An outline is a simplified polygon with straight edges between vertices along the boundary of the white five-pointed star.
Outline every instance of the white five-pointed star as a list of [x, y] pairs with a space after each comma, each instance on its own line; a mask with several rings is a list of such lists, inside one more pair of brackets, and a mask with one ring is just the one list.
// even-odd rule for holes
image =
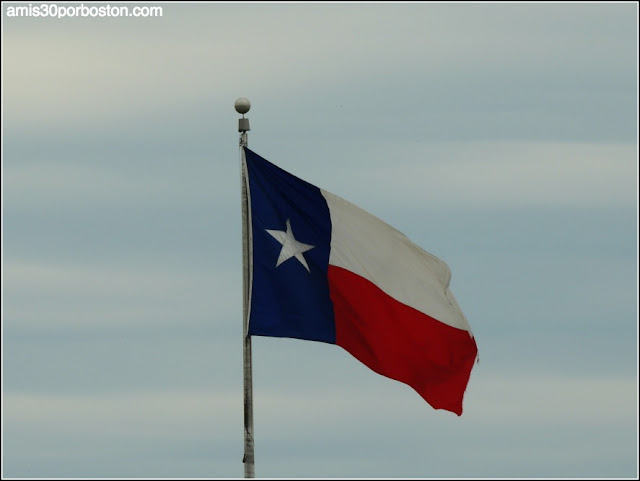
[[288, 218], [286, 224], [286, 231], [273, 230], [265, 229], [268, 233], [281, 243], [282, 247], [276, 266], [277, 267], [290, 258], [295, 257], [306, 269], [309, 273], [310, 270], [304, 257], [303, 253], [315, 247], [314, 246], [298, 242], [295, 238], [291, 228], [290, 220]]

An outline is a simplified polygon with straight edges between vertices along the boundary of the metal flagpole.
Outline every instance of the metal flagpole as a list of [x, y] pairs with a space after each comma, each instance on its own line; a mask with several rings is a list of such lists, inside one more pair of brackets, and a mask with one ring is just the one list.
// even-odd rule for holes
[[250, 277], [250, 245], [249, 240], [251, 229], [249, 214], [249, 205], [244, 147], [248, 146], [249, 119], [245, 118], [244, 114], [250, 110], [250, 101], [245, 98], [239, 98], [235, 103], [235, 110], [242, 115], [238, 129], [240, 133], [241, 185], [242, 223], [243, 257], [243, 380], [244, 402], [244, 452], [243, 461], [245, 478], [255, 478], [254, 450], [253, 409], [252, 380], [252, 365], [251, 338], [248, 334], [248, 324]]

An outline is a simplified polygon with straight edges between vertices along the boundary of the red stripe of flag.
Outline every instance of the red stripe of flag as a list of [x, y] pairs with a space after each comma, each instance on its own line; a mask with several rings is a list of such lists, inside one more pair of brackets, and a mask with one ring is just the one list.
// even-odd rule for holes
[[377, 373], [404, 383], [412, 387], [435, 409], [444, 409], [461, 415], [463, 397], [477, 353], [477, 347], [475, 341], [468, 331], [452, 327], [395, 300], [371, 282], [343, 268], [329, 265], [328, 271], [329, 289], [334, 308], [336, 331], [336, 343]]

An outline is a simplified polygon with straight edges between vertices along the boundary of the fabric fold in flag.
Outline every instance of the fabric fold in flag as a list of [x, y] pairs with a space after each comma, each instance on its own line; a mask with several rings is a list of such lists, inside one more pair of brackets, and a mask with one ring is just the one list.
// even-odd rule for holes
[[411, 386], [434, 408], [447, 410], [461, 415], [464, 395], [477, 354], [477, 346], [469, 325], [449, 287], [451, 272], [445, 263], [415, 244], [400, 232], [368, 212], [283, 170], [245, 147], [243, 166], [249, 201], [250, 245], [251, 250], [250, 269], [249, 335], [292, 338], [324, 342], [340, 346], [375, 372]]

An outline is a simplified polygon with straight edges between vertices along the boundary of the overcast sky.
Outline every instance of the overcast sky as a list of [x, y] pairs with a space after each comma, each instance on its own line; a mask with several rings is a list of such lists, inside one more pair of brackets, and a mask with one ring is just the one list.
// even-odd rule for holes
[[256, 475], [266, 477], [638, 477], [638, 143], [638, 8], [635, 3], [501, 4], [184, 4], [162, 3], [162, 18], [79, 18], [7, 17], [7, 1], [2, 6], [3, 379], [3, 476], [12, 477], [241, 477], [243, 473], [240, 174], [235, 99], [251, 99], [249, 148], [290, 172], [377, 215], [450, 265], [451, 287], [475, 334], [481, 359], [472, 372], [461, 417], [433, 409], [410, 387], [377, 375], [337, 346], [289, 339], [253, 338]]

